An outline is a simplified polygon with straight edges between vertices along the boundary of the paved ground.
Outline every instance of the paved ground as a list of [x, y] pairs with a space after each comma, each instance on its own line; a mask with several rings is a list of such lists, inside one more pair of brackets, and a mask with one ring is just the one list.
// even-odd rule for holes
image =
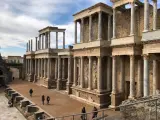
[[11, 108], [7, 106], [8, 104], [8, 100], [1, 91], [0, 93], [0, 120], [26, 120], [24, 116], [14, 107], [11, 107]]
[[[28, 81], [14, 80], [10, 85], [10, 87], [14, 89], [24, 96], [26, 97], [36, 104], [51, 115], [55, 117], [69, 115], [73, 114], [77, 114], [81, 113], [81, 110], [84, 105], [85, 107], [87, 112], [91, 112], [93, 108], [92, 106], [82, 103], [69, 97], [68, 95], [62, 94], [61, 93], [56, 91], [56, 90], [49, 89], [39, 86], [34, 83], [26, 82]], [[45, 96], [49, 95], [51, 98], [50, 105], [42, 105], [41, 101], [41, 97], [44, 93]], [[119, 114], [119, 112], [108, 111], [108, 114], [113, 116]], [[30, 88], [32, 88], [34, 92], [33, 93], [33, 97], [30, 97], [28, 92]]]

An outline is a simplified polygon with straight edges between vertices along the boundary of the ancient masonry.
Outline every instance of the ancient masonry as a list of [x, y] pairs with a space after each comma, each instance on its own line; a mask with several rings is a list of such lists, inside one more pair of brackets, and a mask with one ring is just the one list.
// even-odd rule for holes
[[[39, 40], [36, 36], [36, 47], [35, 51], [32, 51], [32, 40], [27, 43], [27, 51], [24, 58], [25, 68], [25, 76], [27, 80], [35, 82], [45, 87], [65, 91], [71, 97], [95, 106], [102, 107], [108, 106], [114, 108], [120, 104], [123, 100], [149, 96], [150, 95], [154, 95], [158, 93], [160, 89], [160, 82], [157, 80], [160, 78], [160, 74], [158, 74], [160, 66], [159, 59], [160, 61], [160, 11], [157, 7], [157, 0], [152, 0], [153, 4], [151, 5], [148, 0], [144, 0], [144, 4], [138, 0], [110, 0], [114, 3], [112, 8], [106, 4], [100, 3], [83, 10], [73, 15], [75, 24], [75, 44], [67, 49], [65, 49], [65, 29], [60, 29], [56, 27], [47, 27], [39, 31]], [[50, 48], [50, 32], [56, 32], [56, 48]], [[58, 49], [58, 32], [63, 32], [63, 49]], [[80, 42], [77, 41], [78, 32], [77, 23], [80, 23]], [[124, 6], [130, 4], [129, 8]]]

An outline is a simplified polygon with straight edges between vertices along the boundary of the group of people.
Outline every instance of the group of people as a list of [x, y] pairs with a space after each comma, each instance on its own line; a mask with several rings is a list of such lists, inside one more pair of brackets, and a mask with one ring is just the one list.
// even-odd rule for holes
[[[45, 96], [43, 94], [41, 98], [43, 99], [41, 99], [42, 101], [43, 106], [45, 102]], [[50, 97], [48, 95], [46, 99], [47, 103], [48, 105], [50, 101]], [[29, 91], [30, 97], [32, 97], [33, 91], [31, 88]]]
[[[92, 111], [92, 119], [96, 118], [98, 114], [98, 110], [95, 106]], [[85, 107], [83, 107], [81, 113], [82, 113], [81, 118], [83, 120], [87, 120], [86, 114], [86, 110]]]

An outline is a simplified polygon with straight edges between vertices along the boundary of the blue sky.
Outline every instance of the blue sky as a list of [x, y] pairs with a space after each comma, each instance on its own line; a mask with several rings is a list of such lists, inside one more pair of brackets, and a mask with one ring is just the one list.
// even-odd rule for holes
[[[39, 35], [38, 34], [38, 30], [44, 27], [49, 26], [57, 26], [61, 28], [66, 28], [66, 44], [72, 44], [74, 40], [74, 31], [73, 14], [93, 5], [99, 2], [101, 2], [105, 3], [109, 5], [113, 5], [112, 4], [109, 0], [13, 0], [2, 0], [0, 3], [0, 45], [1, 47], [0, 52], [1, 50], [3, 56], [14, 55], [19, 55], [23, 56], [24, 53], [25, 55], [26, 47], [26, 42], [31, 39], [35, 40], [35, 36]], [[63, 45], [62, 44], [61, 37], [62, 39], [62, 34], [60, 34], [59, 37], [60, 41], [59, 42], [59, 46]], [[55, 34], [52, 34], [52, 46], [54, 46], [54, 38]], [[35, 44], [33, 47], [34, 48]]]

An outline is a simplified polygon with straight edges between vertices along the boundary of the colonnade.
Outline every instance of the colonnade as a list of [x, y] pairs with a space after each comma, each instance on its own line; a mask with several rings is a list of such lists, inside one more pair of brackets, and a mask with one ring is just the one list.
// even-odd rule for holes
[[[98, 13], [98, 40], [102, 40], [102, 11], [101, 11], [99, 12]], [[93, 19], [92, 21], [93, 16], [92, 13], [89, 17], [89, 42], [93, 41], [93, 23], [92, 25]], [[84, 43], [84, 18], [81, 18], [80, 21], [80, 42], [83, 43]], [[110, 33], [111, 29], [111, 16], [112, 15], [108, 14], [108, 31], [107, 29], [108, 33], [107, 32], [108, 36], [108, 40], [112, 39], [111, 38], [111, 31]], [[76, 20], [74, 21], [75, 25], [75, 44], [77, 44], [77, 21], [79, 20]]]

